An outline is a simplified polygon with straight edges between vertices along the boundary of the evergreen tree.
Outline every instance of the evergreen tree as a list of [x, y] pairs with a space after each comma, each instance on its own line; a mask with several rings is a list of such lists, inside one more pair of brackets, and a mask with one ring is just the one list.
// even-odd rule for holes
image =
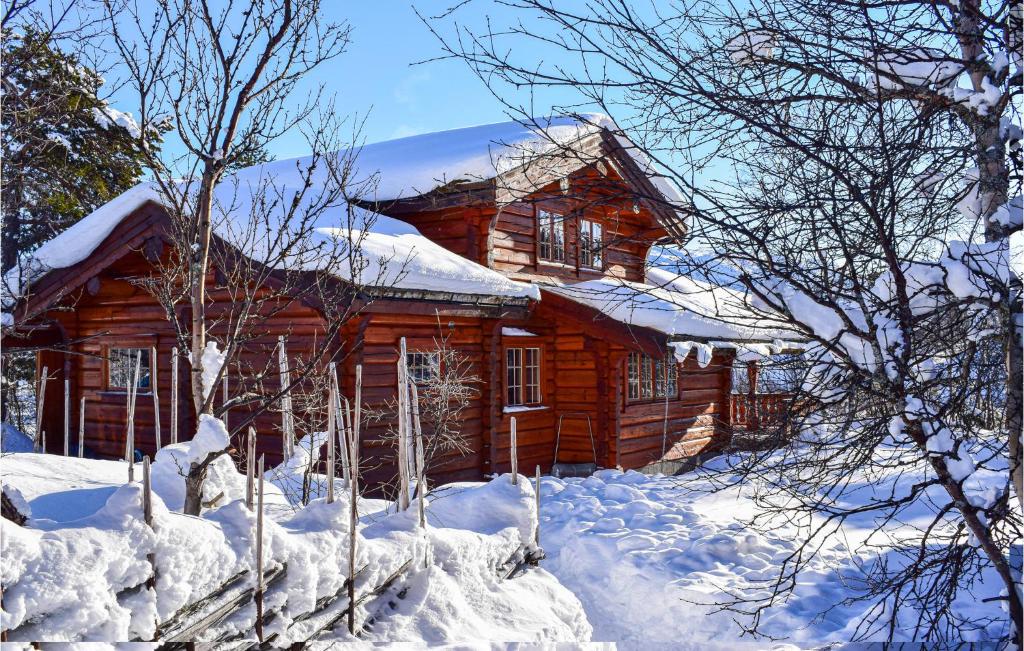
[[[117, 111], [98, 96], [103, 80], [99, 74], [80, 64], [75, 56], [59, 51], [44, 33], [29, 29], [18, 32], [6, 28], [2, 34], [2, 95], [0, 113], [2, 132], [2, 158], [0, 164], [0, 193], [3, 233], [2, 272], [6, 273], [27, 253], [139, 181], [143, 171], [138, 127], [130, 115]], [[158, 146], [160, 134], [150, 134], [148, 146]]]

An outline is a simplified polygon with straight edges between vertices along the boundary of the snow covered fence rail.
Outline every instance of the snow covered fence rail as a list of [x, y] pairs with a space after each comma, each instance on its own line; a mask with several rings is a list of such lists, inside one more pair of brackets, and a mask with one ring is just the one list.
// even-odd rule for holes
[[[192, 606], [186, 607], [187, 613], [177, 626], [165, 632], [158, 640], [166, 644], [173, 644], [193, 641], [240, 609], [248, 605], [253, 600], [258, 586], [254, 584], [238, 590], [244, 583], [244, 576], [240, 582], [234, 582], [230, 588], [219, 590], [205, 606], [198, 608]], [[264, 589], [270, 589], [285, 577], [288, 565], [280, 565], [266, 571], [260, 584]], [[212, 600], [225, 595], [226, 598], [218, 602]]]

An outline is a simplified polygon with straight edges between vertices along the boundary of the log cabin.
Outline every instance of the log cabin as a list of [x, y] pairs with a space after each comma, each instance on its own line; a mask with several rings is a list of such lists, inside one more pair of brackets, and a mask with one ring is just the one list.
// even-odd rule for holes
[[[592, 463], [605, 468], [656, 468], [719, 450], [728, 443], [737, 411], [731, 399], [733, 366], [744, 347], [771, 345], [781, 334], [734, 306], [733, 320], [721, 317], [730, 292], [650, 266], [652, 246], [686, 238], [683, 198], [605, 117], [587, 116], [521, 123], [513, 122], [421, 135], [361, 147], [351, 177], [369, 180], [373, 190], [347, 202], [366, 222], [347, 229], [364, 232], [367, 261], [384, 251], [405, 263], [400, 274], [376, 273], [365, 303], [330, 342], [324, 338], [329, 319], [317, 305], [298, 302], [273, 315], [228, 372], [231, 387], [241, 383], [247, 357], [253, 367], [276, 354], [279, 337], [287, 337], [287, 355], [309, 356], [316, 347], [333, 346], [341, 392], [352, 397], [356, 365], [362, 365], [366, 409], [384, 404], [396, 394], [399, 340], [406, 338], [409, 369], [415, 379], [439, 372], [438, 338], [457, 353], [476, 380], [473, 397], [459, 419], [464, 448], [431, 466], [432, 482], [474, 480], [510, 469], [510, 419], [517, 419], [519, 467], [549, 471], [554, 463]], [[129, 360], [142, 355], [135, 423], [136, 449], [154, 455], [158, 421], [168, 443], [175, 333], [161, 304], [136, 279], [153, 273], [153, 261], [166, 254], [168, 217], [159, 193], [144, 183], [97, 210], [37, 250], [7, 312], [4, 345], [36, 350], [37, 372], [48, 368], [46, 398], [38, 429], [49, 432], [47, 451], [59, 453], [65, 426], [72, 432], [72, 449], [81, 425], [87, 455], [110, 458], [124, 455]], [[388, 424], [384, 418], [364, 427], [360, 444], [367, 484], [383, 486], [395, 475], [395, 449], [386, 436]], [[280, 192], [302, 183], [302, 158], [243, 169], [221, 185], [251, 186], [254, 179], [271, 179]], [[259, 449], [272, 464], [282, 456], [280, 414], [272, 409], [254, 419]], [[178, 371], [177, 424], [186, 439], [196, 423], [184, 361]], [[344, 220], [328, 210], [320, 219], [331, 228], [343, 228]], [[232, 298], [227, 292], [213, 289], [210, 309]], [[232, 220], [242, 219], [252, 202], [233, 208]], [[238, 412], [230, 412], [234, 436], [241, 436]], [[155, 384], [160, 397], [158, 413], [150, 397]], [[228, 229], [215, 229], [215, 238], [230, 239]]]

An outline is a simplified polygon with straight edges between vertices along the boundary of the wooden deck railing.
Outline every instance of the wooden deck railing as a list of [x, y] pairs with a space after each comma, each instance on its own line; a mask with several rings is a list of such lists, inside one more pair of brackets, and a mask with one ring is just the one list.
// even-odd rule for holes
[[732, 394], [730, 404], [730, 411], [731, 423], [734, 428], [757, 429], [775, 424], [785, 418], [790, 408], [793, 395], [786, 393], [774, 393], [772, 394], [757, 394], [752, 397], [746, 394]]

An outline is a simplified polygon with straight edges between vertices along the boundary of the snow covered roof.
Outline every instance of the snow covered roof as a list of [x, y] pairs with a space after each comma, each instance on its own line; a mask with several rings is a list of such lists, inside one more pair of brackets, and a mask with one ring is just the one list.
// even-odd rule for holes
[[[503, 275], [445, 249], [422, 235], [410, 224], [357, 207], [341, 203], [319, 212], [313, 225], [314, 235], [304, 254], [299, 254], [284, 265], [292, 269], [320, 269], [323, 265], [323, 251], [352, 242], [359, 248], [358, 264], [336, 264], [330, 271], [344, 280], [353, 280], [364, 286], [401, 290], [518, 299], [540, 300], [536, 286], [510, 280]], [[148, 202], [163, 206], [163, 198], [154, 186], [145, 182], [118, 196], [40, 247], [26, 265], [30, 281], [52, 270], [70, 267], [86, 259], [127, 216]], [[261, 220], [254, 221], [251, 216], [257, 213], [250, 185], [235, 179], [220, 183], [215, 201], [214, 231], [220, 237], [258, 260], [274, 259], [268, 247], [282, 246], [272, 235], [278, 230], [289, 228], [285, 218], [288, 201], [259, 205]], [[13, 290], [22, 284], [9, 277], [7, 286]], [[305, 195], [304, 202], [315, 202], [317, 197]]]
[[641, 283], [606, 277], [568, 285], [544, 286], [545, 290], [592, 308], [611, 319], [630, 325], [652, 329], [665, 335], [671, 340], [693, 339], [720, 344], [750, 342], [769, 342], [796, 338], [767, 315], [751, 308], [741, 293], [661, 269], [652, 268], [647, 271], [647, 283]]
[[[682, 205], [685, 200], [676, 187], [656, 171], [654, 165], [621, 132], [608, 116], [600, 114], [584, 114], [577, 117], [536, 118], [530, 122], [510, 121], [429, 133], [364, 145], [355, 152], [354, 170], [351, 176], [353, 186], [360, 186], [372, 181], [375, 186], [368, 201], [389, 201], [417, 197], [453, 183], [469, 183], [487, 181], [518, 168], [545, 154], [570, 151], [580, 155], [580, 163], [591, 162], [592, 155], [575, 149], [585, 138], [607, 130], [647, 176], [666, 202]], [[298, 188], [303, 182], [301, 171], [309, 167], [310, 156], [262, 164], [241, 170], [236, 177], [245, 180], [273, 177], [276, 185]], [[354, 152], [338, 152], [340, 157]]]

